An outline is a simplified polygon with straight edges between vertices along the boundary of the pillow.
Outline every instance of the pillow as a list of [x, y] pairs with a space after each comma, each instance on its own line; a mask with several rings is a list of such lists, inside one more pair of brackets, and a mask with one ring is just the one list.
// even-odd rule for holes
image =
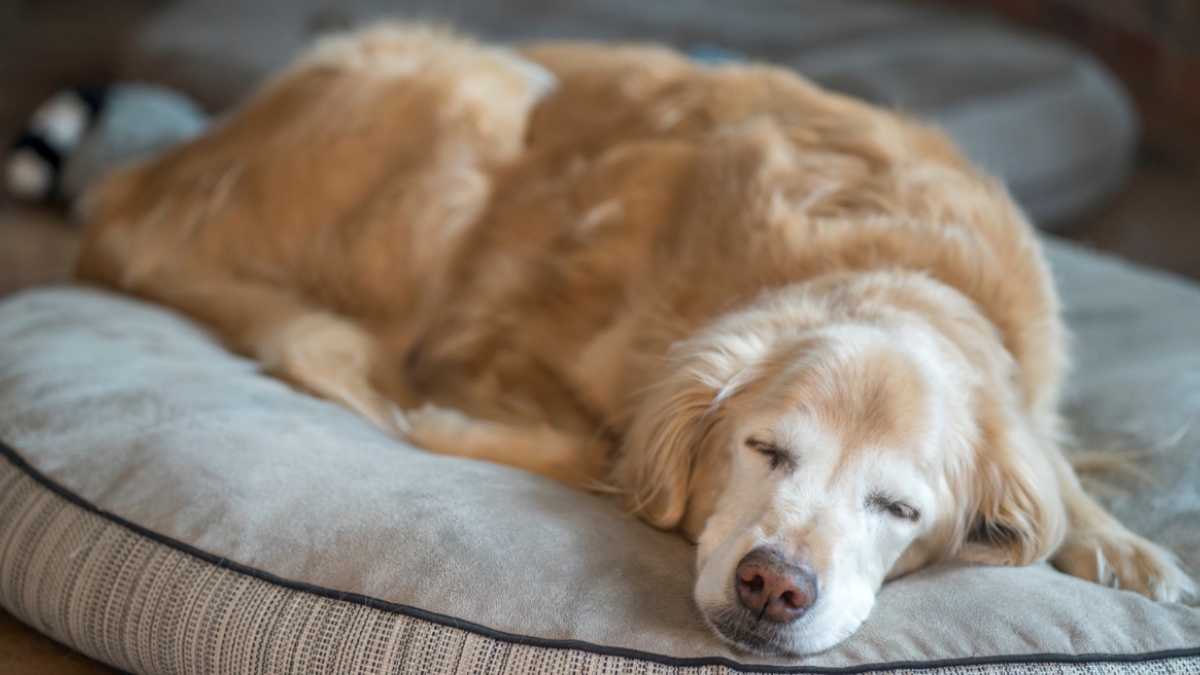
[[[931, 669], [947, 672], [1162, 673], [1200, 670], [1200, 608], [1165, 604], [1063, 575], [1044, 565], [1025, 568], [949, 566], [919, 572], [885, 585], [863, 630], [832, 650], [797, 660], [754, 656], [729, 649], [704, 624], [691, 599], [693, 554], [688, 542], [626, 516], [615, 503], [500, 465], [425, 453], [397, 442], [337, 406], [295, 392], [222, 348], [196, 324], [167, 310], [91, 288], [63, 287], [27, 291], [0, 303], [0, 606], [59, 642], [129, 672], [683, 672], [866, 672]], [[1057, 244], [1050, 248], [1077, 337], [1078, 369], [1067, 407], [1088, 445], [1158, 448], [1140, 467], [1155, 480], [1114, 476], [1105, 503], [1126, 524], [1175, 550], [1194, 571], [1200, 563], [1200, 430], [1189, 426], [1200, 414], [1200, 288]]]

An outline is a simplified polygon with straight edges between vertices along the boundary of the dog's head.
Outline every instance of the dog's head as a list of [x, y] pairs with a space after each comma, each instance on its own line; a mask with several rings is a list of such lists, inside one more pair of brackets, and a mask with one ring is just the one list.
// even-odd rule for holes
[[670, 370], [639, 408], [614, 476], [628, 491], [628, 506], [659, 527], [679, 528], [699, 543], [695, 599], [709, 624], [727, 641], [751, 651], [803, 654], [825, 650], [854, 633], [872, 609], [877, 590], [887, 580], [942, 560], [959, 559], [998, 564], [1024, 564], [1046, 557], [1060, 542], [1065, 524], [1053, 466], [1022, 412], [1011, 360], [991, 326], [961, 295], [922, 277], [898, 279], [878, 275], [833, 288], [799, 287], [776, 293], [747, 310], [723, 318], [703, 334], [676, 346]]

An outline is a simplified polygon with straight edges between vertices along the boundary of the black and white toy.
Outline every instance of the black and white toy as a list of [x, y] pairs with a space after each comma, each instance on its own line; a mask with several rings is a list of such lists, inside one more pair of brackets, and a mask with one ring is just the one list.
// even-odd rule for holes
[[34, 112], [25, 131], [11, 146], [4, 162], [4, 185], [8, 192], [19, 199], [30, 202], [60, 200], [71, 203], [101, 174], [116, 165], [150, 156], [197, 134], [208, 124], [209, 117], [195, 102], [181, 93], [156, 85], [129, 83], [113, 85], [104, 89], [70, 88], [60, 90]]

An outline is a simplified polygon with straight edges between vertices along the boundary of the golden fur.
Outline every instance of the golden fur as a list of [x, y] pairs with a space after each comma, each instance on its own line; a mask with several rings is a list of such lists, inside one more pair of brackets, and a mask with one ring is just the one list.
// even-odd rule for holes
[[[534, 44], [514, 54], [422, 28], [385, 26], [322, 43], [202, 137], [108, 179], [90, 196], [91, 219], [77, 275], [181, 309], [211, 326], [228, 345], [304, 391], [333, 400], [430, 450], [504, 461], [584, 488], [602, 481], [618, 489], [630, 509], [660, 528], [679, 528], [704, 546], [706, 522], [716, 532], [732, 475], [749, 460], [726, 446], [746, 415], [804, 410], [839, 447], [830, 482], [885, 445], [891, 460], [936, 465], [945, 513], [886, 562], [888, 578], [946, 557], [1018, 565], [1049, 559], [1067, 573], [1172, 600], [1191, 589], [1169, 554], [1127, 531], [1085, 495], [1059, 449], [1058, 395], [1067, 360], [1057, 299], [1038, 242], [1002, 187], [972, 168], [942, 136], [899, 116], [821, 90], [788, 71], [765, 65], [700, 66], [662, 48], [581, 44]], [[789, 643], [781, 638], [765, 648], [799, 652], [827, 646], [825, 638]], [[814, 535], [804, 553], [823, 569], [831, 543]], [[934, 434], [930, 400], [948, 421]], [[899, 351], [875, 333], [914, 344]]]

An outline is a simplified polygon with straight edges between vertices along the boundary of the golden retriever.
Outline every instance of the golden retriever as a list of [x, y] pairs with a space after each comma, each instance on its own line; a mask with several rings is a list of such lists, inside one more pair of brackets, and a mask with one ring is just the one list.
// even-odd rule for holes
[[1085, 494], [1059, 446], [1063, 432], [1057, 405], [1067, 357], [1059, 304], [1036, 237], [1003, 188], [970, 166], [942, 136], [897, 115], [822, 90], [784, 69], [758, 64], [700, 66], [664, 48], [568, 43], [497, 49], [424, 27], [381, 26], [322, 42], [206, 134], [152, 161], [114, 174], [94, 191], [78, 276], [179, 308], [210, 326], [230, 346], [296, 387], [336, 402], [429, 451], [504, 462], [580, 487], [610, 486], [633, 512], [659, 528], [677, 529], [698, 543], [696, 602], [709, 624], [732, 645], [765, 652], [801, 654], [827, 649], [854, 632], [868, 614], [882, 582], [942, 560], [1021, 566], [1047, 560], [1068, 574], [1165, 600], [1178, 600], [1194, 588], [1169, 553], [1125, 529]]

